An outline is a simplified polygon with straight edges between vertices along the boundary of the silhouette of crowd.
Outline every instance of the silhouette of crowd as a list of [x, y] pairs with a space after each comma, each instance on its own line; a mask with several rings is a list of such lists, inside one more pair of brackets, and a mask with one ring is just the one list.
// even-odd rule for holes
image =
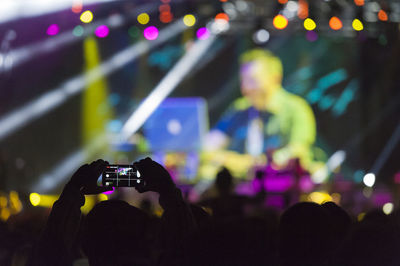
[[117, 266], [140, 265], [317, 265], [363, 265], [400, 265], [400, 214], [396, 211], [388, 215], [376, 210], [367, 213], [361, 221], [352, 218], [343, 208], [332, 202], [320, 204], [309, 202], [300, 202], [292, 205], [282, 212], [264, 206], [265, 198], [265, 190], [252, 197], [234, 194], [232, 174], [226, 169], [222, 169], [215, 179], [216, 195], [204, 198], [196, 203], [187, 201], [164, 167], [147, 157], [133, 164], [143, 178], [145, 185], [136, 188], [140, 193], [151, 191], [158, 193], [159, 203], [163, 210], [161, 217], [153, 215], [147, 202], [143, 209], [133, 206], [122, 200], [115, 199], [98, 202], [85, 217], [80, 210], [85, 201], [85, 195], [101, 193], [111, 189], [97, 185], [97, 179], [109, 162], [100, 160], [84, 165], [76, 171], [53, 206], [44, 227], [30, 230], [37, 232], [41, 230], [40, 237], [13, 234], [3, 223], [0, 228], [1, 242], [1, 265], [53, 266], [64, 265]]

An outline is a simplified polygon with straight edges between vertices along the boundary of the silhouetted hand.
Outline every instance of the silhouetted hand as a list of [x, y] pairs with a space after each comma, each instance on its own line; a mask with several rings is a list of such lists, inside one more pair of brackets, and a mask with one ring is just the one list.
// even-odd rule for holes
[[170, 175], [166, 169], [162, 166], [148, 157], [133, 164], [139, 172], [142, 177], [143, 177], [145, 184], [143, 187], [135, 187], [140, 193], [150, 191], [161, 193], [170, 191], [175, 189], [176, 187]]
[[86, 164], [81, 166], [74, 174], [71, 179], [69, 183], [73, 186], [78, 188], [82, 193], [86, 195], [93, 194], [98, 194], [103, 192], [112, 190], [112, 187], [101, 187], [97, 186], [97, 180], [102, 172], [104, 171], [106, 167], [109, 163], [100, 159], [96, 161], [93, 161], [90, 165]]

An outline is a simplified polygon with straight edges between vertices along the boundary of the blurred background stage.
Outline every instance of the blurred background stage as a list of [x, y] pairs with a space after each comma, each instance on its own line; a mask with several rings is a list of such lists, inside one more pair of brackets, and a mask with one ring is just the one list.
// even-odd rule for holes
[[[312, 108], [316, 119], [317, 134], [313, 152], [315, 159], [324, 165], [309, 174], [311, 183], [302, 192], [301, 199], [319, 201], [331, 199], [351, 208], [356, 216], [371, 207], [396, 206], [400, 185], [400, 62], [400, 3], [396, 0], [220, 0], [56, 0], [3, 0], [0, 9], [0, 204], [2, 221], [32, 205], [49, 206], [73, 173], [81, 164], [100, 158], [116, 163], [130, 163], [148, 155], [168, 167], [176, 180], [194, 200], [210, 185], [214, 176], [200, 173], [203, 162], [202, 149], [205, 136], [216, 124], [229, 105], [241, 95], [238, 58], [244, 52], [255, 47], [269, 49], [280, 58], [284, 67], [283, 88], [305, 99]], [[247, 172], [232, 170], [236, 178], [239, 193], [251, 193], [254, 168]], [[239, 159], [232, 159], [236, 166]], [[192, 196], [191, 190], [198, 191]]]

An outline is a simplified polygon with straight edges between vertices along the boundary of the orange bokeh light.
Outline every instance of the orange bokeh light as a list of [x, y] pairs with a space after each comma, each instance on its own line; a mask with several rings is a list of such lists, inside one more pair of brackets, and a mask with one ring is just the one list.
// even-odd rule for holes
[[388, 20], [388, 16], [386, 12], [385, 11], [381, 9], [378, 13], [378, 19], [382, 21], [386, 21]]
[[281, 4], [285, 4], [289, 1], [287, 0], [279, 0], [277, 1]]
[[215, 16], [215, 20], [224, 20], [228, 22], [229, 20], [229, 16], [225, 13], [220, 13]]
[[73, 0], [72, 9], [71, 7], [72, 12], [77, 13], [81, 13], [83, 8], [83, 5], [82, 0], [75, 0], [74, 2]]
[[227, 2], [229, 0], [220, 0], [220, 2]]
[[298, 2], [298, 6], [299, 5], [297, 14], [300, 19], [306, 19], [309, 15], [309, 7], [307, 1], [303, 0], [299, 0]]
[[171, 10], [171, 8], [169, 4], [163, 4], [159, 6], [159, 11], [162, 12], [170, 12]]
[[166, 4], [171, 2], [169, 1], [171, 0], [161, 0], [161, 2]]
[[354, 3], [358, 6], [363, 6], [365, 3], [365, 1], [363, 0], [354, 0]]
[[275, 16], [273, 20], [273, 24], [275, 28], [280, 29], [280, 30], [286, 28], [288, 24], [288, 22], [287, 18], [282, 15], [278, 14], [280, 15]]
[[173, 14], [170, 12], [161, 12], [159, 18], [162, 23], [169, 23], [171, 22], [173, 18]]
[[330, 19], [329, 24], [330, 28], [334, 30], [339, 30], [343, 27], [343, 23], [342, 22], [338, 17], [335, 16]]

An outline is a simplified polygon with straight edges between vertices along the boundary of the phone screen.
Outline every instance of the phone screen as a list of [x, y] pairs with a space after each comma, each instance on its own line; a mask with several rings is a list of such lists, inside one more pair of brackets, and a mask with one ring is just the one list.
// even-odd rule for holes
[[132, 187], [143, 186], [144, 182], [140, 174], [134, 166], [130, 165], [108, 165], [102, 174], [102, 186], [121, 187]]

